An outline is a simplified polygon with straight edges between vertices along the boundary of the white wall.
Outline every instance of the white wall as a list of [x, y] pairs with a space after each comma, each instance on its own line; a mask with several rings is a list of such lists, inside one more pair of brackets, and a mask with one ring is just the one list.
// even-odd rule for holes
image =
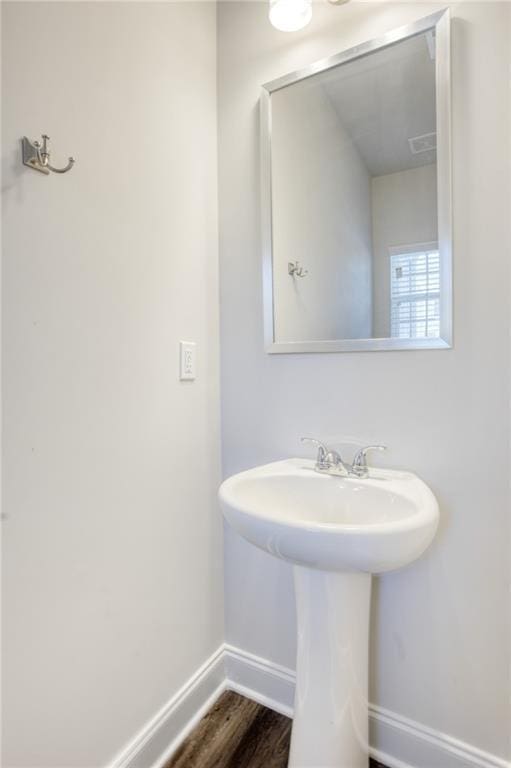
[[391, 336], [390, 321], [390, 268], [389, 247], [438, 241], [437, 210], [437, 180], [436, 163], [371, 178], [372, 241], [373, 247], [373, 328], [375, 336], [385, 338]]
[[[3, 3], [4, 367], [4, 485], [3, 622], [3, 705], [4, 766], [103, 766], [222, 642], [223, 636], [221, 525], [215, 498], [219, 475], [217, 272], [215, 6], [211, 3], [22, 3]], [[51, 135], [55, 165], [74, 153], [77, 165], [67, 176], [44, 177], [21, 166], [19, 141], [23, 133], [34, 139], [44, 131]], [[178, 339], [198, 341], [198, 377], [195, 383], [178, 382]]]
[[[317, 77], [280, 90], [272, 94], [272, 210], [275, 340], [279, 342], [347, 338], [366, 338], [371, 335], [372, 323], [371, 180], [364, 162]], [[309, 271], [304, 279], [288, 275], [288, 263], [296, 261]]]
[[[353, 3], [342, 8], [316, 3], [312, 24], [299, 34], [280, 33], [268, 26], [266, 3], [225, 2], [219, 6], [219, 149], [223, 442], [224, 474], [300, 452], [299, 435], [351, 435], [388, 444], [387, 464], [413, 468], [433, 488], [441, 505], [442, 525], [431, 550], [416, 565], [377, 580], [373, 608], [371, 698], [376, 703], [501, 756], [509, 755], [509, 452], [508, 448], [509, 348], [509, 62], [510, 6], [505, 3], [461, 3], [453, 5], [453, 80], [455, 347], [448, 351], [267, 356], [263, 349], [259, 214], [258, 103], [260, 85], [290, 71], [364, 41], [443, 6], [417, 3]], [[295, 659], [295, 620], [290, 567], [253, 548], [226, 530], [226, 609], [228, 642], [291, 667]]]

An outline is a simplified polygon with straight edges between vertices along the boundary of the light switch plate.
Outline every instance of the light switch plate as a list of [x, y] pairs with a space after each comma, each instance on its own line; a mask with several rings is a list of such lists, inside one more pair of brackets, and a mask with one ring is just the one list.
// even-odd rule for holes
[[196, 343], [194, 342], [180, 341], [180, 380], [194, 380], [196, 377]]

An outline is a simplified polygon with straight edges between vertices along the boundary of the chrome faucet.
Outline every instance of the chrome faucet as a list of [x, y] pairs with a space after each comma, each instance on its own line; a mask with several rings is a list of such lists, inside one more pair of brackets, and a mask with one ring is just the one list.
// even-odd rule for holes
[[317, 446], [318, 450], [315, 468], [316, 471], [330, 474], [336, 474], [346, 476], [350, 474], [352, 467], [344, 462], [338, 452], [330, 448], [325, 444], [315, 438], [307, 437], [302, 437], [300, 442], [309, 442]]
[[368, 477], [369, 473], [369, 468], [367, 462], [367, 453], [372, 450], [383, 451], [387, 450], [385, 445], [371, 445], [362, 448], [356, 453], [353, 462], [352, 467], [358, 477]]
[[318, 450], [315, 468], [317, 472], [345, 477], [350, 476], [354, 476], [360, 478], [367, 478], [369, 475], [369, 468], [367, 462], [367, 453], [371, 450], [377, 450], [381, 451], [386, 450], [386, 446], [380, 445], [372, 445], [363, 448], [356, 452], [352, 465], [344, 461], [338, 451], [332, 449], [322, 442], [314, 438], [306, 437], [302, 437], [300, 442], [309, 442], [317, 446]]

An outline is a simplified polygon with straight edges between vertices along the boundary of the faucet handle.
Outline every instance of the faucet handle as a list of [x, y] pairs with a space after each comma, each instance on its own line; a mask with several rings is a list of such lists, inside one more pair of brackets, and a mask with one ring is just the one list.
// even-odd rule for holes
[[367, 453], [372, 450], [385, 451], [387, 447], [383, 445], [371, 445], [361, 448], [355, 455], [352, 466], [355, 470], [357, 474], [365, 475], [368, 470], [367, 457]]
[[330, 453], [330, 449], [322, 442], [316, 438], [308, 437], [301, 437], [300, 440], [303, 443], [312, 443], [318, 447], [318, 451], [316, 463], [317, 467], [321, 469], [326, 469], [329, 465], [327, 459], [328, 454]]

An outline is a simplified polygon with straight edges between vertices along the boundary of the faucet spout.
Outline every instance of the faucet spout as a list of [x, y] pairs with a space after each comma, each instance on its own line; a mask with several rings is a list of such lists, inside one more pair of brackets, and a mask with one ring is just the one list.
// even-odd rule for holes
[[318, 447], [318, 452], [316, 461], [315, 470], [319, 472], [347, 476], [351, 471], [351, 467], [343, 461], [339, 453], [322, 442], [315, 438], [307, 437], [302, 437], [300, 442], [310, 442]]
[[365, 478], [369, 477], [369, 468], [367, 462], [367, 453], [372, 450], [384, 451], [387, 447], [380, 445], [373, 445], [360, 449], [356, 454], [352, 464], [346, 463], [342, 458], [339, 452], [329, 447], [318, 439], [309, 437], [302, 437], [300, 442], [309, 442], [317, 446], [318, 450], [315, 467], [315, 471], [322, 473], [345, 477], [350, 476], [354, 476], [360, 478]]

